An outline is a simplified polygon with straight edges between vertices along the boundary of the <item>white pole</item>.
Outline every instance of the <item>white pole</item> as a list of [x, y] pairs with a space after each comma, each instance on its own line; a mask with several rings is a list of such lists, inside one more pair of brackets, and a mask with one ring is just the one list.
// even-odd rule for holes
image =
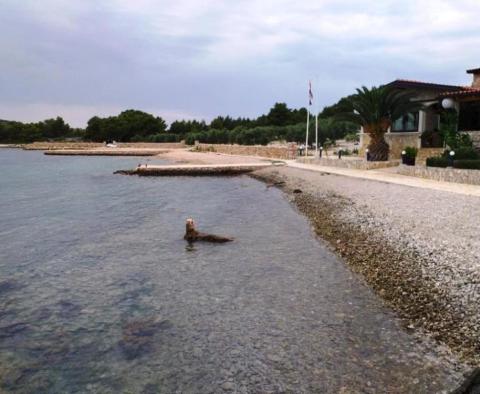
[[315, 138], [316, 142], [315, 151], [315, 156], [318, 156], [318, 110], [315, 117]]
[[309, 105], [307, 108], [307, 117], [306, 134], [306, 139], [305, 152], [305, 156], [307, 156], [308, 152], [308, 145], [309, 127], [309, 120], [310, 116], [309, 109]]

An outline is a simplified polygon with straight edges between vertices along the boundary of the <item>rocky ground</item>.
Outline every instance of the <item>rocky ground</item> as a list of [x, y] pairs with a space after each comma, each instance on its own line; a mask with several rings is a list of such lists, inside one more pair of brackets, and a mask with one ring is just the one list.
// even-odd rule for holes
[[461, 359], [475, 365], [480, 364], [480, 241], [478, 235], [480, 212], [480, 198], [426, 189], [412, 188], [404, 186], [305, 171], [286, 167], [256, 171], [253, 176], [281, 188], [291, 195], [294, 203], [302, 213], [309, 217], [317, 234], [324, 239], [341, 255], [354, 271], [361, 273], [370, 286], [403, 318], [408, 329], [424, 331], [440, 342], [447, 345], [459, 355]]

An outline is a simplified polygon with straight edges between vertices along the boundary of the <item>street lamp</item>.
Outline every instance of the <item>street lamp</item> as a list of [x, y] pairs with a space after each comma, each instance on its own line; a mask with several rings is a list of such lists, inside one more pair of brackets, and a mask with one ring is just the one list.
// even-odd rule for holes
[[443, 99], [441, 104], [444, 109], [455, 109], [456, 107], [455, 101], [453, 99], [449, 98], [444, 98], [446, 99]]
[[454, 159], [455, 153], [453, 150], [449, 152], [449, 164], [452, 168], [454, 165]]

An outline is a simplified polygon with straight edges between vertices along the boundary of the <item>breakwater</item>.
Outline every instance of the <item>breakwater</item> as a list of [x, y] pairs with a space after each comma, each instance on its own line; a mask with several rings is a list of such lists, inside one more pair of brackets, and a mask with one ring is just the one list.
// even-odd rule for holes
[[148, 176], [229, 176], [245, 174], [256, 170], [272, 166], [270, 163], [261, 164], [253, 163], [248, 164], [213, 164], [197, 165], [193, 164], [181, 165], [153, 165], [147, 166], [143, 165], [131, 170], [119, 170], [115, 172], [115, 174]]

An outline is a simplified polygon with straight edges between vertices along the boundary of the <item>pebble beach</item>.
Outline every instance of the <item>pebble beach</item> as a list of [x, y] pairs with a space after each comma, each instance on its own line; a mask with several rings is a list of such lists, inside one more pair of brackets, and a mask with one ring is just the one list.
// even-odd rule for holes
[[283, 189], [291, 198], [295, 206], [310, 219], [316, 233], [341, 255], [353, 270], [360, 273], [366, 281], [404, 320], [407, 330], [422, 331], [455, 351], [463, 360], [475, 365], [480, 361], [480, 334], [478, 329], [480, 312], [480, 242], [478, 238], [478, 219], [480, 215], [480, 198], [427, 189], [412, 188], [405, 186], [306, 171], [286, 167], [256, 171], [252, 176]]

